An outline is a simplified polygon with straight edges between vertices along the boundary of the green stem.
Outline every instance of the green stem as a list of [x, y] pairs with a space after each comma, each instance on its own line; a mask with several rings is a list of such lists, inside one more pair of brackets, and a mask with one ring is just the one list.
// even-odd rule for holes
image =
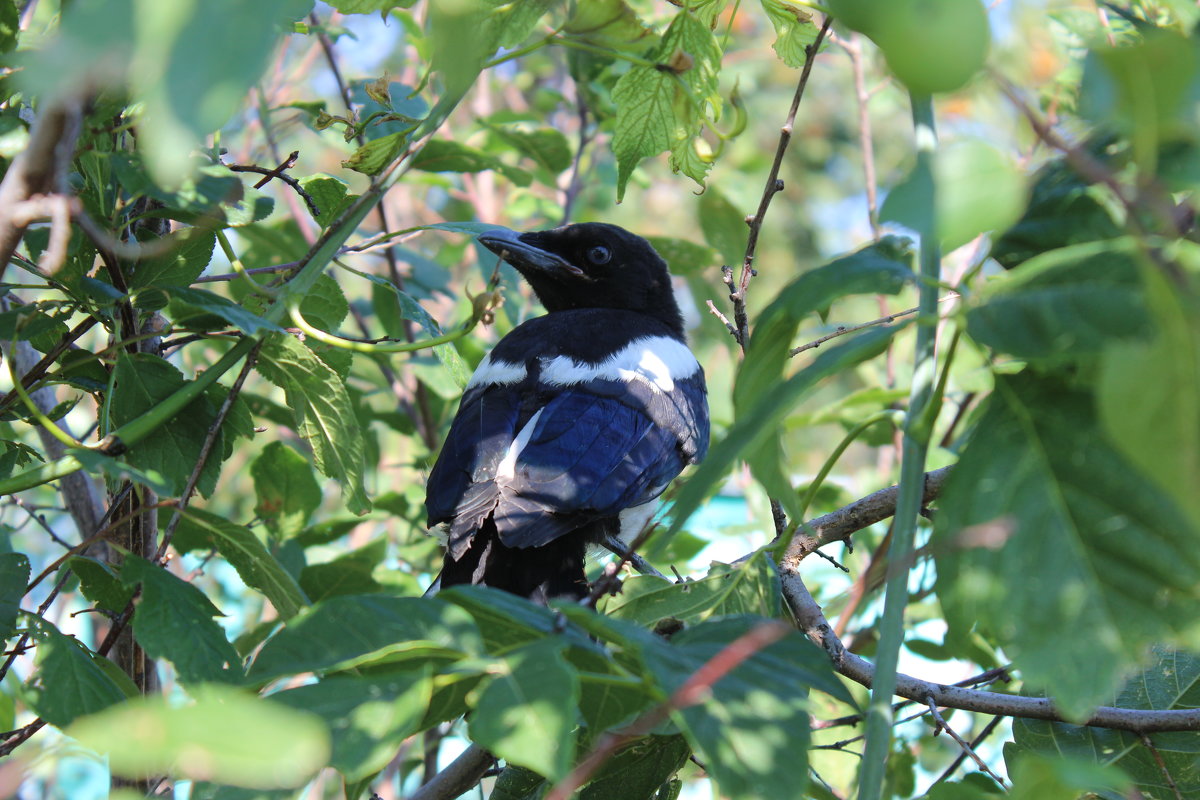
[[798, 521], [807, 518], [807, 511], [823, 483], [846, 449], [855, 441], [869, 428], [881, 421], [889, 419], [899, 413], [893, 410], [884, 410], [873, 414], [849, 431], [832, 453], [826, 459], [820, 470], [811, 482], [801, 502], [801, 514]]
[[879, 800], [891, 741], [893, 718], [891, 702], [895, 691], [899, 652], [904, 636], [904, 614], [908, 601], [908, 579], [916, 526], [924, 488], [924, 471], [931, 426], [923, 422], [933, 393], [936, 374], [935, 349], [937, 326], [937, 290], [940, 262], [935, 209], [936, 189], [933, 172], [936, 138], [931, 97], [912, 95], [911, 100], [917, 147], [917, 179], [929, 187], [921, 208], [914, 209], [917, 216], [914, 227], [920, 236], [919, 312], [913, 377], [901, 461], [901, 472], [891, 547], [888, 558], [889, 566], [873, 687], [866, 717], [866, 742], [859, 782], [858, 800]]
[[315, 328], [303, 316], [297, 304], [294, 300], [289, 309], [292, 323], [307, 336], [336, 348], [369, 354], [410, 352], [433, 347], [451, 342], [461, 338], [474, 329], [478, 320], [473, 318], [455, 331], [426, 339], [392, 344], [383, 344], [346, 339]]
[[[126, 446], [134, 445], [172, 419], [253, 349], [258, 340], [253, 337], [244, 337], [214, 364], [203, 372], [193, 381], [184, 386], [145, 413], [113, 431], [105, 441], [109, 447], [118, 440]], [[25, 471], [0, 481], [0, 495], [10, 494], [37, 486], [66, 476], [80, 469], [83, 464], [71, 454], [57, 460]]]

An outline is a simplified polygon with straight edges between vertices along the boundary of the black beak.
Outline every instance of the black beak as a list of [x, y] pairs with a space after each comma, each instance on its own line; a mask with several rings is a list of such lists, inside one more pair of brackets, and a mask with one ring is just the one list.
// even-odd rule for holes
[[538, 247], [528, 242], [526, 238], [536, 234], [521, 234], [505, 228], [497, 228], [478, 235], [478, 239], [483, 245], [522, 272], [529, 271], [547, 273], [551, 275], [558, 274], [581, 277], [585, 274], [582, 270], [556, 254]]

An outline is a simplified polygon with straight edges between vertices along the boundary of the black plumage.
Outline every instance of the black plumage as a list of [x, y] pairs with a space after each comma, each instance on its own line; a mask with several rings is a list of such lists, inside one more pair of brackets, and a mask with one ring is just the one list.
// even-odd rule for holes
[[587, 591], [584, 564], [587, 547], [610, 535], [634, 535], [650, 516], [661, 492], [686, 464], [698, 462], [707, 450], [709, 428], [703, 371], [685, 344], [682, 322], [665, 263], [646, 241], [615, 225], [588, 223], [523, 234], [501, 229], [479, 235], [480, 241], [520, 270], [549, 313], [521, 324], [501, 340], [479, 366], [467, 388], [440, 455], [429, 477], [426, 504], [430, 525], [445, 525], [448, 546], [441, 578], [442, 587], [466, 583], [491, 585], [543, 601], [553, 596], [582, 597]]

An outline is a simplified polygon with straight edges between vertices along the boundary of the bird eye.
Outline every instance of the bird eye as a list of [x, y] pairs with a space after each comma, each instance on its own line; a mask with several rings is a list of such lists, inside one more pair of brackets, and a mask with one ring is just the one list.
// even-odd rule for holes
[[610, 261], [611, 257], [611, 251], [608, 247], [601, 245], [590, 248], [587, 254], [587, 258], [592, 264], [601, 265]]

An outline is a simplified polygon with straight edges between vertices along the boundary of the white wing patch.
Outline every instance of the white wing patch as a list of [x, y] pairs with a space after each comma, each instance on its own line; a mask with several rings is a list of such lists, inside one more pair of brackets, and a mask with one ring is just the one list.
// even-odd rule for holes
[[580, 363], [565, 355], [542, 360], [540, 379], [551, 385], [566, 386], [596, 380], [646, 381], [665, 392], [673, 391], [675, 381], [691, 377], [700, 369], [700, 365], [684, 343], [674, 338], [661, 336], [637, 338], [609, 358], [597, 364]]
[[544, 408], [536, 412], [519, 432], [510, 445], [504, 458], [498, 465], [495, 479], [514, 480], [517, 461], [523, 449], [527, 446], [542, 412]]
[[618, 538], [627, 545], [633, 542], [634, 538], [642, 531], [658, 509], [660, 500], [656, 496], [654, 499], [642, 504], [629, 507], [622, 510], [618, 513], [619, 527]]
[[468, 383], [467, 389], [483, 385], [505, 385], [518, 383], [526, 378], [527, 372], [525, 365], [503, 361], [493, 361], [488, 353], [480, 363]]

